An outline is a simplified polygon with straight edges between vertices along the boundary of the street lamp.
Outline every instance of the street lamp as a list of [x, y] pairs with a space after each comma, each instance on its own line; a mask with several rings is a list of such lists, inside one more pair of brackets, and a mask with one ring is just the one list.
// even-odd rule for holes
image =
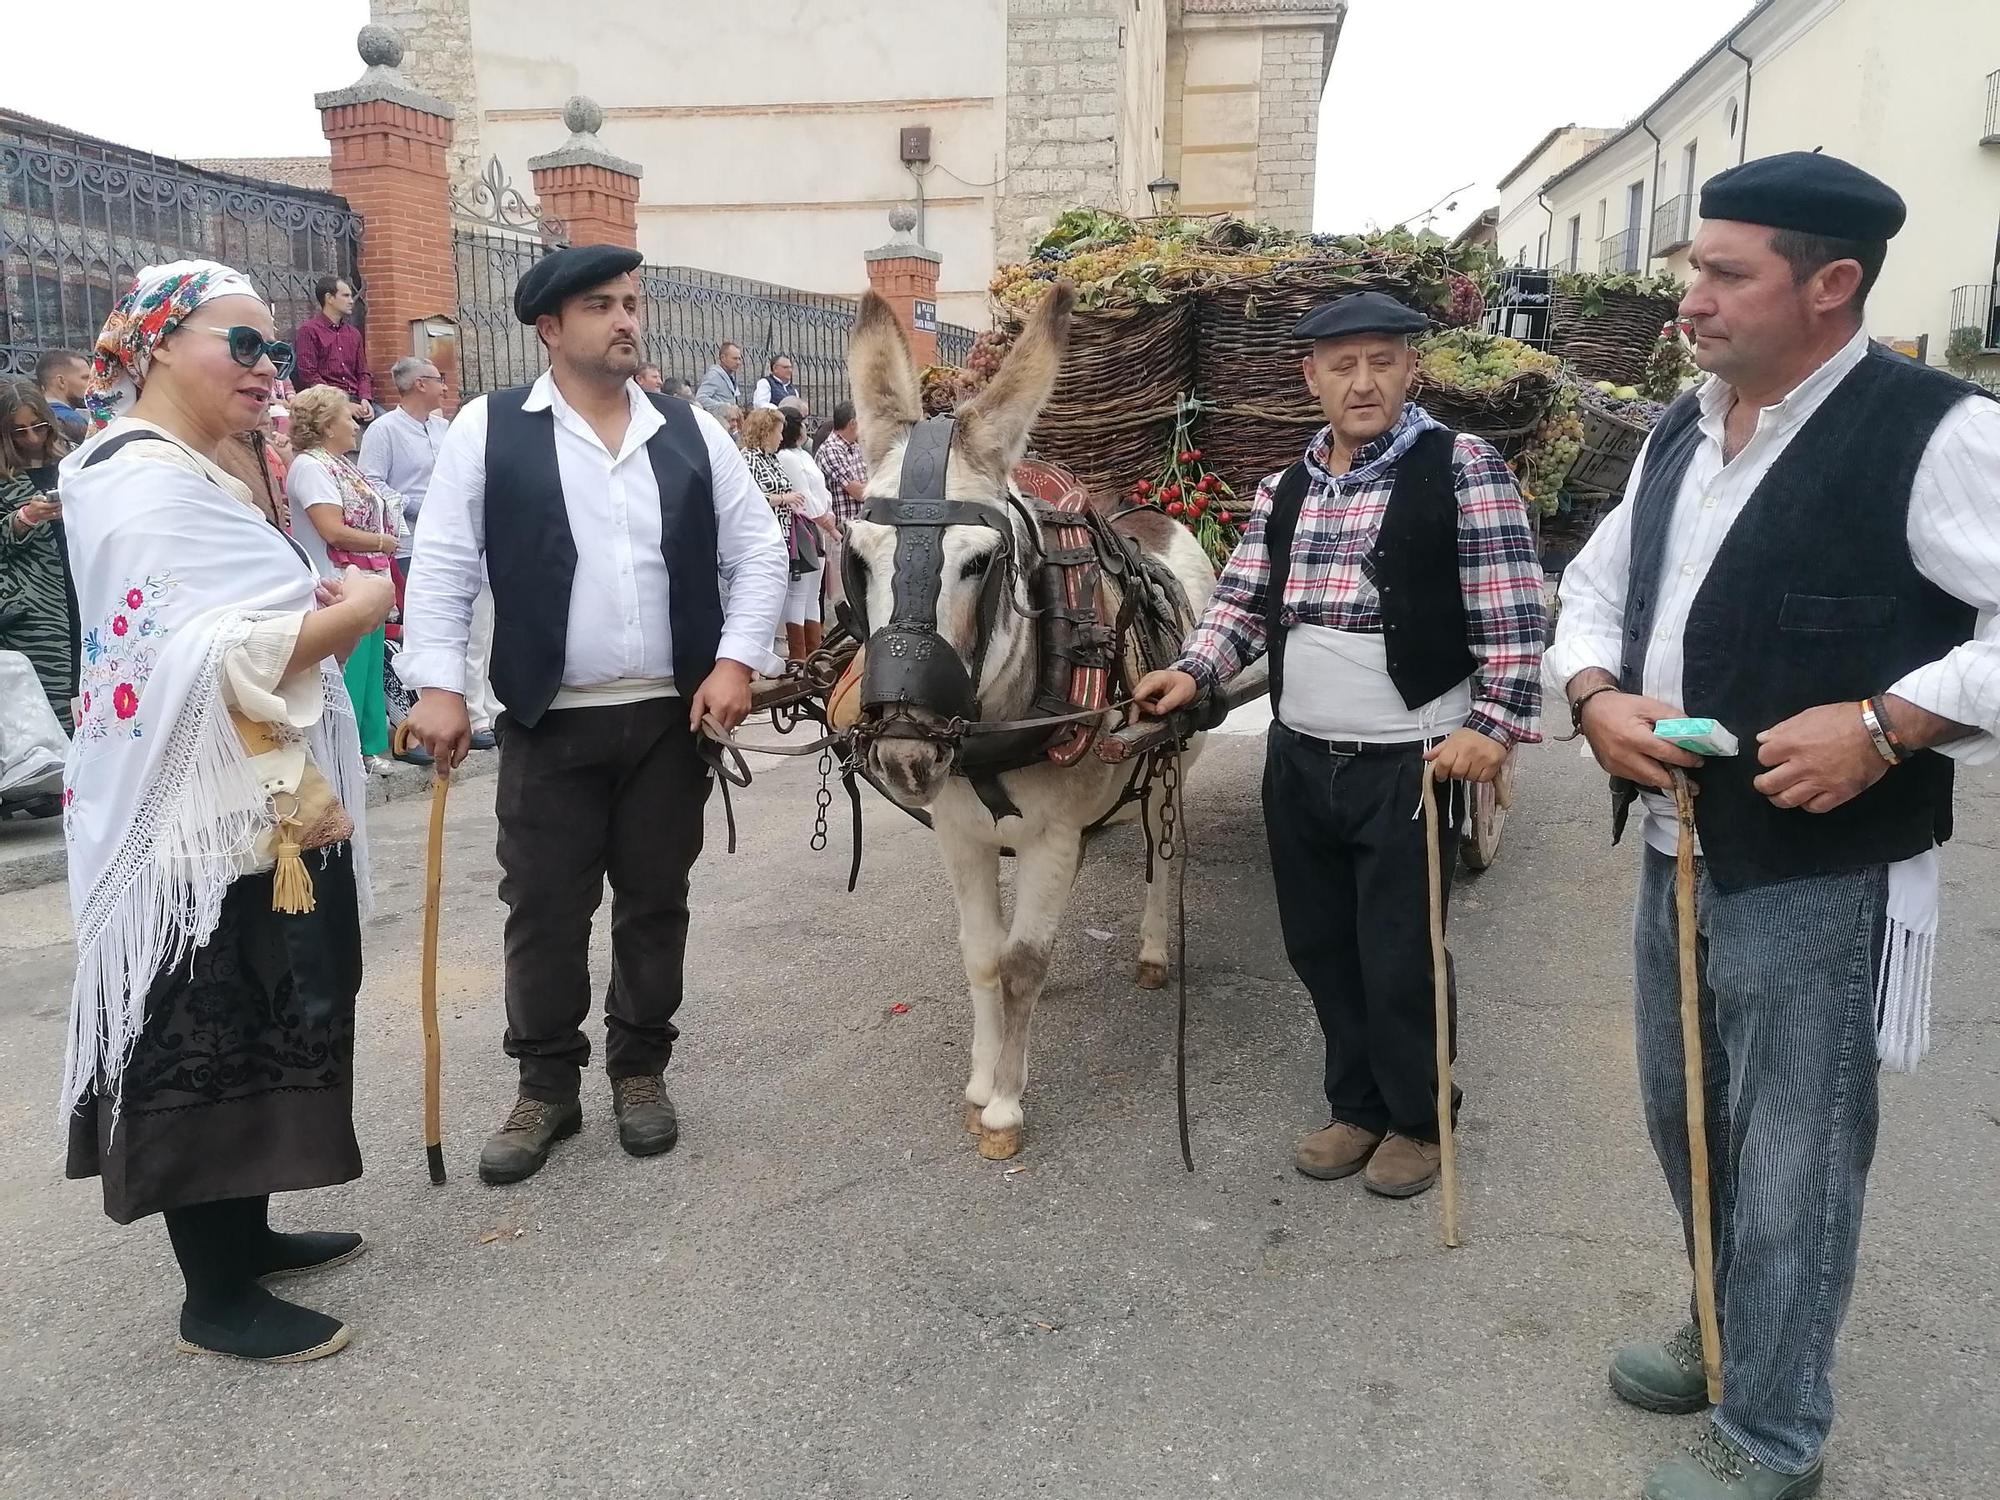
[[1152, 199], [1155, 216], [1164, 216], [1172, 214], [1177, 210], [1181, 183], [1164, 175], [1148, 183], [1148, 191]]

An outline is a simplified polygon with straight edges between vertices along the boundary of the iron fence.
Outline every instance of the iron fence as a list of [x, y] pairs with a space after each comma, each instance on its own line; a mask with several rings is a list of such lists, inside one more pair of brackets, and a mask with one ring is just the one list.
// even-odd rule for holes
[[803, 291], [694, 268], [646, 264], [638, 272], [644, 307], [642, 337], [647, 356], [667, 374], [697, 383], [725, 341], [739, 345], [744, 357], [739, 379], [746, 403], [756, 380], [780, 353], [793, 358], [795, 382], [814, 413], [825, 413], [847, 396], [847, 351], [858, 308], [851, 299]]
[[1691, 240], [1693, 198], [1688, 195], [1678, 195], [1660, 204], [1655, 210], [1652, 221], [1651, 254], [1655, 257], [1662, 257], [1688, 245]]
[[453, 248], [457, 295], [459, 378], [462, 399], [533, 382], [547, 365], [544, 349], [534, 329], [520, 323], [513, 310], [513, 293], [523, 273], [554, 246], [538, 238], [461, 224], [453, 227]]
[[1952, 295], [1950, 329], [1947, 340], [1947, 358], [1952, 362], [2000, 350], [2000, 283], [1988, 282], [1965, 285], [1955, 289]]
[[969, 360], [978, 335], [973, 329], [959, 325], [940, 323], [937, 336], [940, 364], [953, 367], [963, 367]]
[[1600, 241], [1600, 270], [1606, 272], [1631, 272], [1638, 270], [1639, 232], [1636, 228], [1629, 228]]
[[42, 352], [55, 347], [88, 352], [110, 310], [142, 266], [187, 258], [215, 259], [245, 272], [272, 303], [279, 331], [286, 336], [317, 309], [310, 288], [321, 274], [340, 274], [362, 291], [356, 268], [364, 223], [339, 196], [194, 167], [0, 111], [0, 374], [28, 375]]

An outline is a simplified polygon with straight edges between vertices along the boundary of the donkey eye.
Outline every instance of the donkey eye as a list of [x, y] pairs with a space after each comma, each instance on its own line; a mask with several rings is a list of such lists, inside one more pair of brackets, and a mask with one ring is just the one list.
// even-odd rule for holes
[[992, 552], [985, 552], [968, 559], [961, 567], [961, 577], [968, 580], [985, 574], [990, 567], [993, 557]]

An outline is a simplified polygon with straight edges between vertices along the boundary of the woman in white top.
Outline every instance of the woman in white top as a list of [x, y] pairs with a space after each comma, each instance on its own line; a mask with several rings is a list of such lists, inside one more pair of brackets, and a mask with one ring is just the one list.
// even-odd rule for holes
[[815, 525], [820, 534], [820, 560], [811, 570], [794, 576], [788, 592], [785, 617], [789, 656], [800, 661], [819, 649], [823, 637], [822, 602], [828, 542], [838, 538], [831, 497], [823, 472], [804, 445], [805, 423], [801, 409], [788, 405], [780, 409], [784, 420], [777, 461], [802, 499], [797, 512]]
[[[380, 625], [394, 599], [389, 581], [359, 572], [325, 581], [210, 455], [259, 422], [291, 351], [276, 341], [272, 314], [245, 276], [211, 261], [146, 268], [100, 334], [89, 399], [99, 432], [61, 464], [67, 538], [82, 623], [82, 672], [63, 797], [77, 957], [62, 1102], [70, 1177], [101, 1177], [105, 1213], [120, 1224], [161, 1212], [186, 1285], [180, 1349], [288, 1363], [333, 1353], [348, 1341], [340, 1321], [273, 1296], [259, 1280], [351, 1259], [362, 1247], [358, 1234], [279, 1234], [268, 1225], [269, 1194], [348, 1182], [362, 1170], [352, 1122], [352, 1052], [368, 874], [361, 816], [366, 790], [354, 720], [335, 659]], [[278, 820], [284, 806], [302, 817], [314, 796], [314, 827]]]

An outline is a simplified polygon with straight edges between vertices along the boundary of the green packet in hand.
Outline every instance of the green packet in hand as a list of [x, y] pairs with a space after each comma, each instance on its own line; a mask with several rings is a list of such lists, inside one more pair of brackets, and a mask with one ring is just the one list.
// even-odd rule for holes
[[1733, 733], [1711, 718], [1679, 718], [1657, 720], [1653, 733], [1658, 737], [1683, 749], [1702, 756], [1734, 756], [1738, 750], [1738, 742]]

